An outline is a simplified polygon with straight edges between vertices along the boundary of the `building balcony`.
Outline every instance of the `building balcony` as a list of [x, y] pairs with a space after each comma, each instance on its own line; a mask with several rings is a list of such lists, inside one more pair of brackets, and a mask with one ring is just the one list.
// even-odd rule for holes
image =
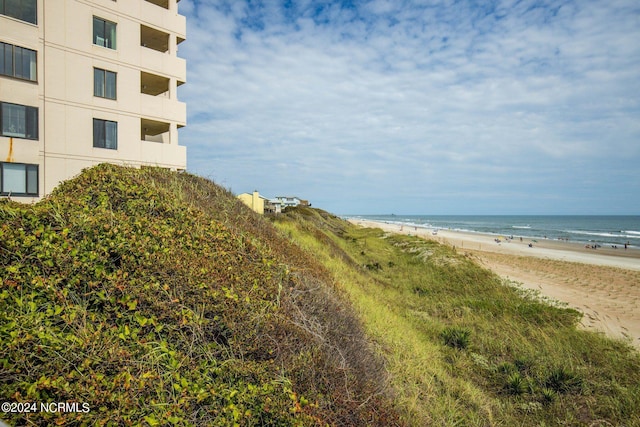
[[148, 2], [164, 8], [165, 9], [169, 9], [169, 0], [145, 0]]
[[140, 49], [140, 65], [143, 69], [174, 77], [179, 81], [186, 81], [186, 60], [173, 55], [148, 48], [142, 47]]
[[140, 25], [140, 34], [141, 46], [158, 51], [158, 52], [165, 53], [169, 52], [169, 39], [170, 35], [167, 33], [144, 25]]
[[170, 131], [171, 127], [169, 123], [147, 119], [142, 118], [141, 121], [141, 140], [144, 141], [154, 142], [164, 144], [171, 144], [171, 133]]
[[165, 95], [166, 97], [170, 97], [169, 93], [170, 89], [170, 79], [162, 76], [156, 75], [151, 73], [141, 72], [140, 75], [140, 80], [141, 84], [140, 93], [154, 96]]
[[174, 169], [183, 169], [186, 164], [186, 147], [175, 144], [166, 144], [142, 140], [140, 147], [140, 156], [143, 164], [155, 166], [168, 167]]
[[[186, 38], [186, 18], [176, 12], [167, 9], [163, 7], [159, 7], [155, 2], [143, 1], [140, 5], [140, 17], [142, 21], [147, 23], [154, 27], [161, 28], [182, 38]], [[158, 0], [159, 4], [164, 2]]]
[[179, 125], [185, 125], [187, 116], [185, 103], [173, 100], [163, 95], [155, 96], [142, 94], [140, 102], [140, 112], [146, 116], [154, 119], [158, 119], [176, 123]]

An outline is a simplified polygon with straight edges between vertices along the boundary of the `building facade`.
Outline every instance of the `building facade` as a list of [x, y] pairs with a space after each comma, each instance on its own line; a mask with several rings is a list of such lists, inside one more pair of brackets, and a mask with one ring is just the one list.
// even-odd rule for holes
[[271, 202], [275, 205], [280, 205], [281, 209], [283, 210], [288, 207], [307, 206], [311, 206], [308, 200], [301, 199], [295, 196], [276, 196]]
[[186, 82], [186, 61], [177, 56], [178, 45], [186, 39], [186, 18], [178, 13], [177, 0], [0, 0], [0, 195], [23, 201], [36, 200], [51, 192], [60, 182], [76, 175], [84, 168], [104, 162], [140, 167], [147, 165], [179, 170], [186, 169], [186, 148], [178, 144], [178, 129], [186, 125], [186, 105], [177, 99], [177, 87]]
[[249, 207], [255, 212], [259, 214], [265, 214], [265, 198], [261, 196], [257, 190], [252, 193], [242, 193], [237, 196], [241, 201]]

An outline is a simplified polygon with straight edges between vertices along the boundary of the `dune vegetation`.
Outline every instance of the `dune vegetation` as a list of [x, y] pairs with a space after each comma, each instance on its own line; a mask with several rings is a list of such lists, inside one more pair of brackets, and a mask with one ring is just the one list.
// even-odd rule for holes
[[375, 346], [386, 362], [403, 424], [415, 426], [530, 426], [640, 426], [640, 356], [627, 342], [615, 341], [598, 334], [577, 329], [581, 314], [502, 280], [480, 266], [472, 256], [458, 253], [451, 247], [415, 237], [390, 234], [378, 229], [359, 228], [328, 213], [306, 208], [297, 208], [276, 219], [275, 225], [330, 270], [341, 288], [347, 293]]
[[226, 190], [203, 178], [151, 168], [135, 169], [102, 164], [61, 185], [53, 194], [33, 206], [2, 200], [0, 206], [0, 400], [8, 402], [75, 402], [88, 405], [89, 411], [64, 411], [0, 414], [2, 420], [12, 425], [383, 426], [640, 425], [640, 356], [628, 344], [576, 329], [580, 313], [540, 300], [538, 296], [509, 285], [450, 247], [408, 236], [388, 235], [379, 230], [358, 228], [337, 217], [317, 209], [297, 208], [268, 220], [252, 212]]
[[339, 294], [326, 270], [228, 192], [203, 178], [156, 169], [132, 169], [102, 164], [61, 185], [51, 196], [33, 206], [2, 200], [0, 208], [0, 400], [10, 402], [76, 402], [89, 405], [89, 412], [66, 412], [2, 413], [0, 418], [12, 425], [207, 425], [215, 426], [316, 425], [393, 425], [397, 423], [382, 367], [349, 304]]

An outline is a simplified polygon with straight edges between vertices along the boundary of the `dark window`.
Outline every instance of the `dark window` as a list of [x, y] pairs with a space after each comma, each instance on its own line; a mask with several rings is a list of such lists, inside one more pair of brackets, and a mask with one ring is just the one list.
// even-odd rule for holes
[[116, 99], [116, 95], [117, 93], [116, 88], [117, 76], [115, 72], [104, 70], [98, 68], [94, 68], [94, 96], [112, 99]]
[[117, 122], [98, 119], [93, 119], [93, 146], [97, 148], [104, 148], [117, 150]]
[[38, 108], [8, 103], [0, 103], [0, 135], [7, 137], [14, 137], [37, 140], [38, 138]]
[[112, 49], [116, 49], [116, 23], [110, 22], [94, 16], [93, 19], [93, 44], [100, 46], [106, 47]]
[[37, 25], [37, 0], [0, 0], [0, 14], [8, 16]]
[[32, 81], [37, 81], [37, 72], [36, 51], [6, 43], [0, 42], [0, 74]]
[[31, 196], [38, 196], [38, 181], [39, 169], [38, 165], [31, 164], [11, 163], [0, 162], [0, 195]]

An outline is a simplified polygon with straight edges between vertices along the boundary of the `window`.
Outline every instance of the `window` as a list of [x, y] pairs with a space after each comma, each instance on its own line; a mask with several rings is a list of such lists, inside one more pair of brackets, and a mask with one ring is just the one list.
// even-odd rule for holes
[[98, 68], [94, 68], [94, 96], [106, 98], [111, 99], [116, 99], [116, 86], [117, 76], [115, 72], [104, 70]]
[[38, 108], [15, 104], [7, 103], [0, 103], [0, 136], [11, 137], [38, 140]]
[[37, 0], [0, 0], [0, 14], [8, 16], [37, 25]]
[[0, 162], [0, 195], [33, 196], [38, 196], [38, 176], [39, 174], [38, 165], [32, 164], [10, 163]]
[[0, 74], [32, 81], [36, 81], [37, 77], [36, 76], [37, 69], [36, 64], [36, 51], [6, 43], [0, 42]]
[[94, 16], [93, 19], [93, 44], [100, 46], [106, 47], [112, 49], [116, 49], [116, 23], [110, 22]]
[[97, 148], [104, 148], [117, 150], [117, 122], [98, 119], [93, 119], [93, 146]]

